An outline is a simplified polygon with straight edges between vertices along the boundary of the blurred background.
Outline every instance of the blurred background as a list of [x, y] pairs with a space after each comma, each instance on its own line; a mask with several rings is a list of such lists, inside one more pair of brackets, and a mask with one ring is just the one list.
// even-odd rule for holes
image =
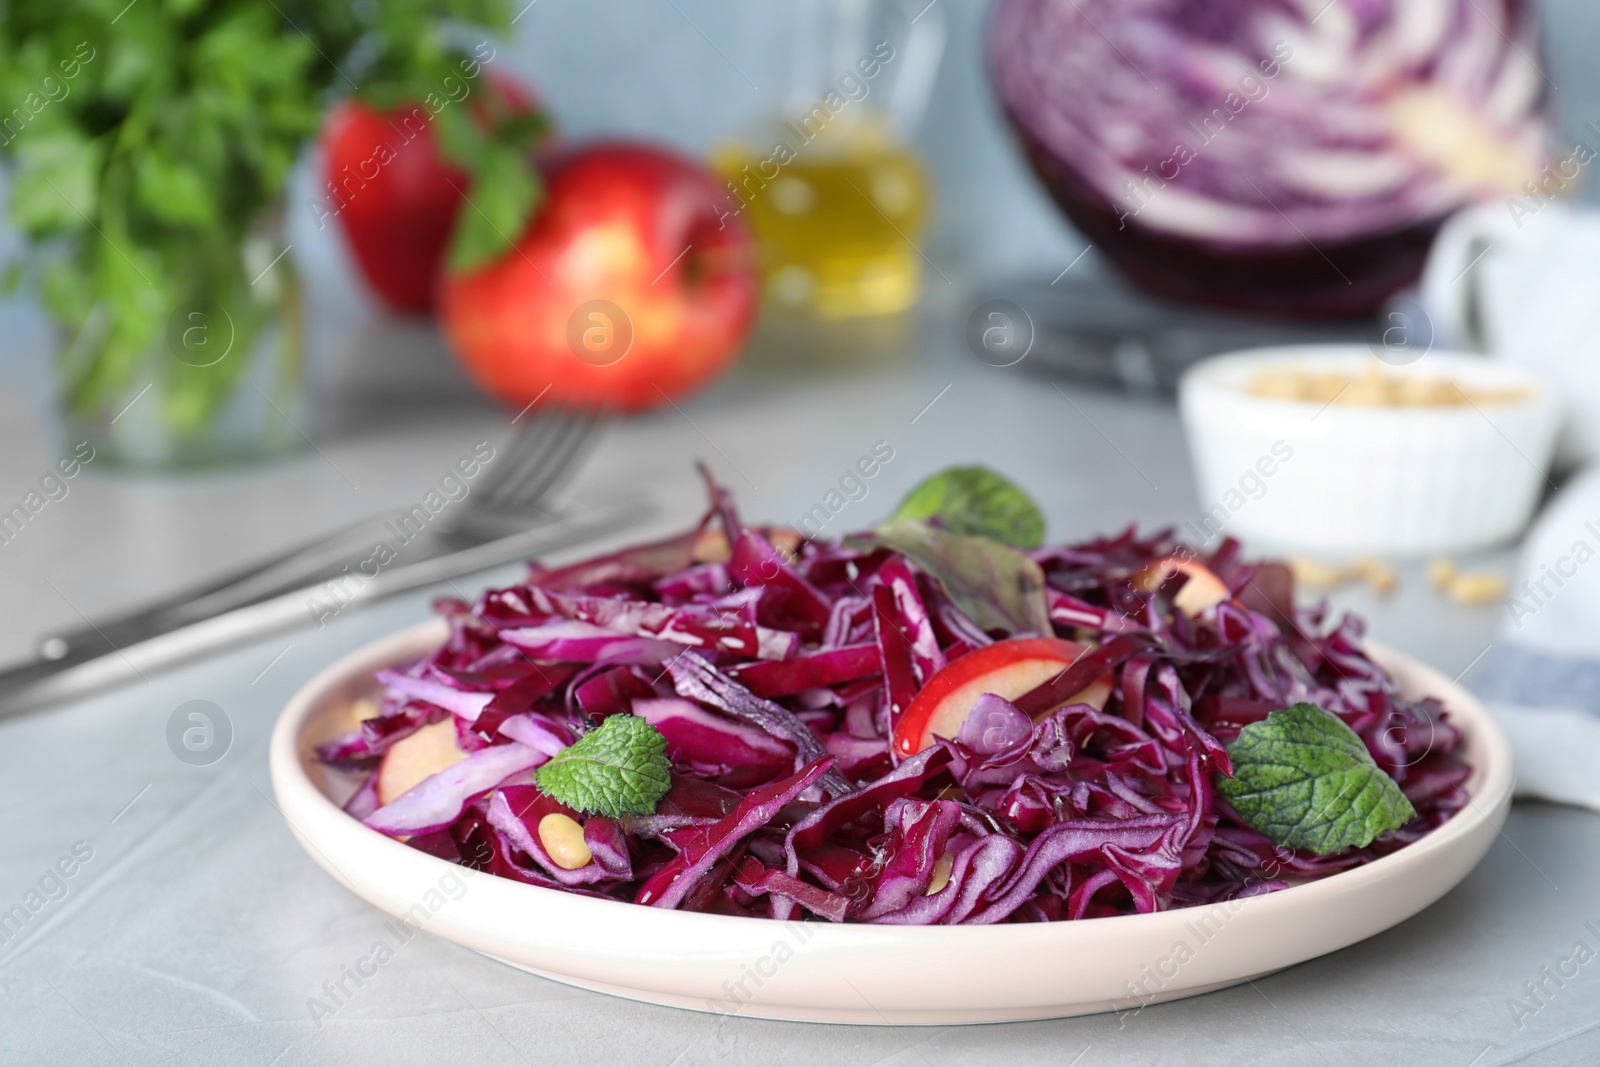
[[[703, 457], [767, 519], [795, 521], [878, 439], [906, 446], [882, 482], [885, 500], [941, 463], [982, 461], [1032, 481], [1060, 537], [1210, 515], [1234, 476], [1191, 475], [1172, 390], [1197, 358], [1265, 343], [1358, 343], [1400, 369], [1436, 350], [1515, 348], [1481, 321], [1493, 299], [1452, 300], [1487, 241], [1461, 237], [1431, 298], [1423, 267], [1441, 223], [1483, 204], [1522, 238], [1522, 213], [1586, 223], [1600, 76], [1590, 61], [1600, 11], [1577, 0], [1217, 6], [807, 0], [761, 5], [695, 0], [311, 6], [137, 2], [10, 8], [0, 19], [7, 49], [0, 247], [12, 286], [0, 307], [0, 507], [24, 506], [0, 557], [13, 604], [0, 627], [3, 658], [25, 655], [40, 636], [384, 509], [409, 507], [481, 439], [503, 442], [532, 406], [605, 407], [615, 419], [579, 484], [606, 500], [656, 488], [653, 523], [681, 522], [698, 508], [691, 460]], [[1553, 482], [1539, 454], [1509, 525], [1455, 542], [1351, 541], [1333, 554], [1502, 550]], [[1582, 272], [1567, 270], [1562, 301], [1593, 300]], [[1569, 465], [1588, 454], [1581, 440], [1561, 445]], [[78, 479], [62, 463], [92, 453]]]

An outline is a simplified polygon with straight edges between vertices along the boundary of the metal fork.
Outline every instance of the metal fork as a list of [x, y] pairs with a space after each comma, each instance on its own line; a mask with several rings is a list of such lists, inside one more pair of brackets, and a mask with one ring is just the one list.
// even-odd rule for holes
[[354, 602], [372, 600], [551, 549], [641, 517], [640, 503], [559, 514], [547, 506], [550, 495], [583, 457], [605, 415], [601, 410], [562, 411], [552, 409], [531, 416], [459, 505], [459, 512], [417, 523], [416, 533], [391, 549], [394, 558], [369, 575], [360, 565], [374, 562], [375, 538], [389, 546], [398, 519], [415, 516], [415, 511], [369, 516], [269, 559], [115, 617], [42, 637], [35, 659], [0, 673], [0, 716], [129, 680], [185, 659], [300, 622], [325, 621], [312, 597], [323, 590], [322, 610], [334, 615]]

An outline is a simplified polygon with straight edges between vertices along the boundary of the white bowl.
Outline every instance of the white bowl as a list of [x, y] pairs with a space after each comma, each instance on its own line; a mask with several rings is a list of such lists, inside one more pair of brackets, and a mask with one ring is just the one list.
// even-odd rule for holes
[[1504, 542], [1524, 529], [1538, 500], [1559, 428], [1558, 405], [1540, 381], [1524, 369], [1472, 356], [1432, 352], [1407, 367], [1384, 367], [1385, 373], [1447, 378], [1472, 387], [1527, 389], [1526, 399], [1447, 407], [1373, 407], [1285, 400], [1249, 394], [1246, 387], [1265, 369], [1293, 367], [1362, 375], [1376, 362], [1372, 350], [1363, 345], [1308, 345], [1254, 350], [1207, 359], [1187, 371], [1180, 385], [1179, 399], [1201, 495], [1201, 516], [1182, 530], [1187, 539], [1202, 542], [1224, 529], [1261, 547], [1295, 549], [1336, 555], [1365, 553], [1415, 555], [1471, 551]]
[[445, 639], [445, 623], [431, 620], [356, 651], [318, 674], [291, 699], [276, 725], [270, 747], [271, 778], [281, 812], [309, 855], [339, 882], [383, 911], [504, 962], [565, 983], [657, 1004], [767, 1018], [867, 1024], [943, 1024], [1012, 1021], [1126, 1010], [1230, 986], [1358, 942], [1411, 917], [1453, 888], [1486, 854], [1506, 816], [1512, 785], [1512, 758], [1506, 739], [1479, 703], [1441, 674], [1393, 652], [1372, 651], [1411, 695], [1437, 695], [1464, 732], [1472, 803], [1423, 840], [1362, 867], [1279, 892], [1210, 907], [1077, 921], [973, 927], [910, 927], [777, 921], [674, 911], [578, 896], [468, 871], [372, 831], [339, 809], [354, 783], [315, 762], [314, 746], [350, 727], [350, 702], [377, 690], [372, 671], [422, 655]]

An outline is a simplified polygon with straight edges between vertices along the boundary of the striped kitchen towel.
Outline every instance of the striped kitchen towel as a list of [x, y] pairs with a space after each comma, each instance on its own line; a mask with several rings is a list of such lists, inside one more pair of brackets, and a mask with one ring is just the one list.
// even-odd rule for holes
[[1517, 759], [1518, 795], [1600, 809], [1600, 469], [1590, 468], [1571, 480], [1537, 520], [1524, 543], [1499, 640], [1473, 686], [1509, 734]]

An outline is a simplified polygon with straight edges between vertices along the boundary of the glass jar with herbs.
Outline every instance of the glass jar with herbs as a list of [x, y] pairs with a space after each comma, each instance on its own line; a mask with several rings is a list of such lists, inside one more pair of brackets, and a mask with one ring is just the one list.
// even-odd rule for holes
[[[9, 220], [26, 239], [27, 253], [7, 269], [7, 282], [27, 287], [58, 326], [57, 380], [64, 419], [111, 464], [152, 470], [197, 467], [269, 457], [308, 444], [315, 430], [309, 408], [302, 296], [283, 222], [287, 180], [331, 101], [352, 94], [382, 107], [425, 97], [486, 34], [509, 27], [512, 13], [499, 0], [379, 0], [373, 4], [302, 0], [173, 0], [127, 4], [72, 0], [20, 0], [0, 6], [0, 155], [6, 159]], [[487, 169], [505, 173], [516, 151], [460, 116], [444, 115], [441, 141], [474, 180]], [[534, 182], [523, 177], [509, 206], [486, 185], [479, 194], [512, 216], [529, 210]]]

